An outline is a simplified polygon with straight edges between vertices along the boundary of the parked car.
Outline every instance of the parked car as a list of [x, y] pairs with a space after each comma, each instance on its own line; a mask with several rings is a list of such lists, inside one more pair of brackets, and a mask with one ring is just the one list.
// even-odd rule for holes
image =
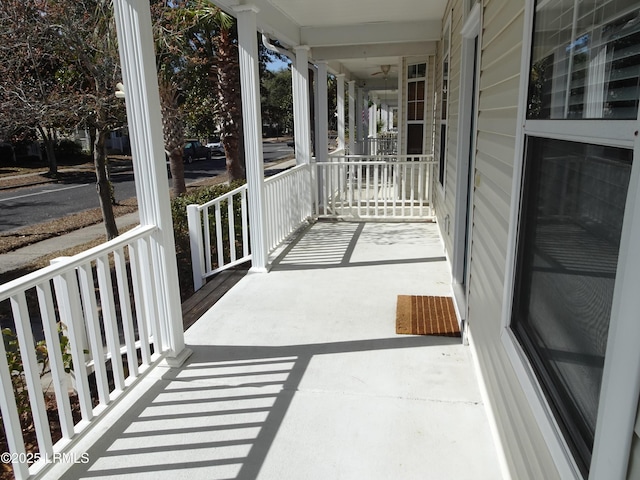
[[224, 148], [221, 141], [219, 137], [215, 137], [206, 145], [210, 150], [212, 154], [220, 155], [224, 155]]
[[211, 160], [211, 151], [208, 147], [204, 145], [198, 140], [190, 139], [185, 141], [183, 156], [185, 163], [191, 163], [197, 159], [202, 159]]

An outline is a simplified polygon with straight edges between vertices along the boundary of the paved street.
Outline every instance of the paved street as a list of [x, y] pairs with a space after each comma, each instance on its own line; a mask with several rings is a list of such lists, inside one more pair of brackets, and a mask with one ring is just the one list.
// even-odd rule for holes
[[[92, 172], [87, 171], [64, 183], [45, 184], [0, 192], [0, 232], [4, 233], [30, 225], [62, 217], [85, 210], [99, 207], [99, 202], [95, 187], [95, 178]], [[187, 185], [225, 172], [225, 156], [215, 156], [210, 160], [195, 161], [191, 164], [185, 164], [185, 178]], [[133, 169], [120, 166], [111, 176], [117, 201], [136, 196]], [[264, 142], [264, 162], [272, 161], [292, 154], [294, 149], [286, 146], [286, 142]], [[172, 180], [168, 179], [170, 185]]]

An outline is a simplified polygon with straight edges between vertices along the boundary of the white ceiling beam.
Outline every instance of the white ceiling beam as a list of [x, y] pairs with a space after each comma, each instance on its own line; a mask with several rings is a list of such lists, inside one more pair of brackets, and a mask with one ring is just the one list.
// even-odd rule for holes
[[356, 79], [356, 85], [361, 88], [363, 88], [367, 91], [371, 91], [380, 90], [384, 91], [387, 90], [397, 90], [397, 78], [393, 78], [389, 77], [385, 83], [384, 78], [380, 78], [380, 76], [377, 77], [373, 77], [360, 79]]
[[262, 33], [266, 33], [271, 38], [277, 39], [284, 44], [292, 47], [301, 45], [301, 38], [299, 26], [277, 9], [267, 0], [210, 0], [213, 4], [217, 6], [227, 13], [235, 17], [236, 15], [233, 9], [243, 5], [252, 5], [258, 8], [257, 23], [258, 30]]
[[414, 42], [429, 41], [436, 41], [440, 39], [441, 25], [440, 19], [430, 21], [394, 22], [382, 22], [336, 26], [301, 27], [301, 41], [305, 44], [312, 46], [330, 46], [347, 45]]
[[322, 60], [327, 61], [379, 57], [418, 56], [436, 55], [436, 41], [424, 41], [419, 42], [383, 44], [374, 45], [368, 44], [328, 47], [312, 47], [311, 57], [315, 60]]
[[328, 68], [329, 72], [335, 75], [340, 74], [345, 75], [345, 81], [349, 81], [355, 79], [353, 74], [345, 65], [338, 61], [328, 61]]

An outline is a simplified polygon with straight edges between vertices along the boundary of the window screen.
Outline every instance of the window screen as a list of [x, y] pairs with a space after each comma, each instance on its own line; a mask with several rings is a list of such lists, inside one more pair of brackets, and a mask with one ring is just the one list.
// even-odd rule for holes
[[511, 326], [532, 364], [549, 402], [583, 472], [587, 471], [591, 457], [616, 271], [625, 204], [631, 169], [632, 150], [541, 138], [529, 137], [527, 143], [527, 152], [518, 248], [518, 258]]

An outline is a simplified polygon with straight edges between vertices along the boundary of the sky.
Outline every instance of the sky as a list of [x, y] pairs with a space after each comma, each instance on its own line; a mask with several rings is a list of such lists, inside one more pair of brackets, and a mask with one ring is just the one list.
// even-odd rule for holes
[[278, 59], [274, 59], [273, 61], [268, 62], [266, 66], [267, 70], [274, 72], [287, 68], [289, 64], [289, 62], [283, 61]]

